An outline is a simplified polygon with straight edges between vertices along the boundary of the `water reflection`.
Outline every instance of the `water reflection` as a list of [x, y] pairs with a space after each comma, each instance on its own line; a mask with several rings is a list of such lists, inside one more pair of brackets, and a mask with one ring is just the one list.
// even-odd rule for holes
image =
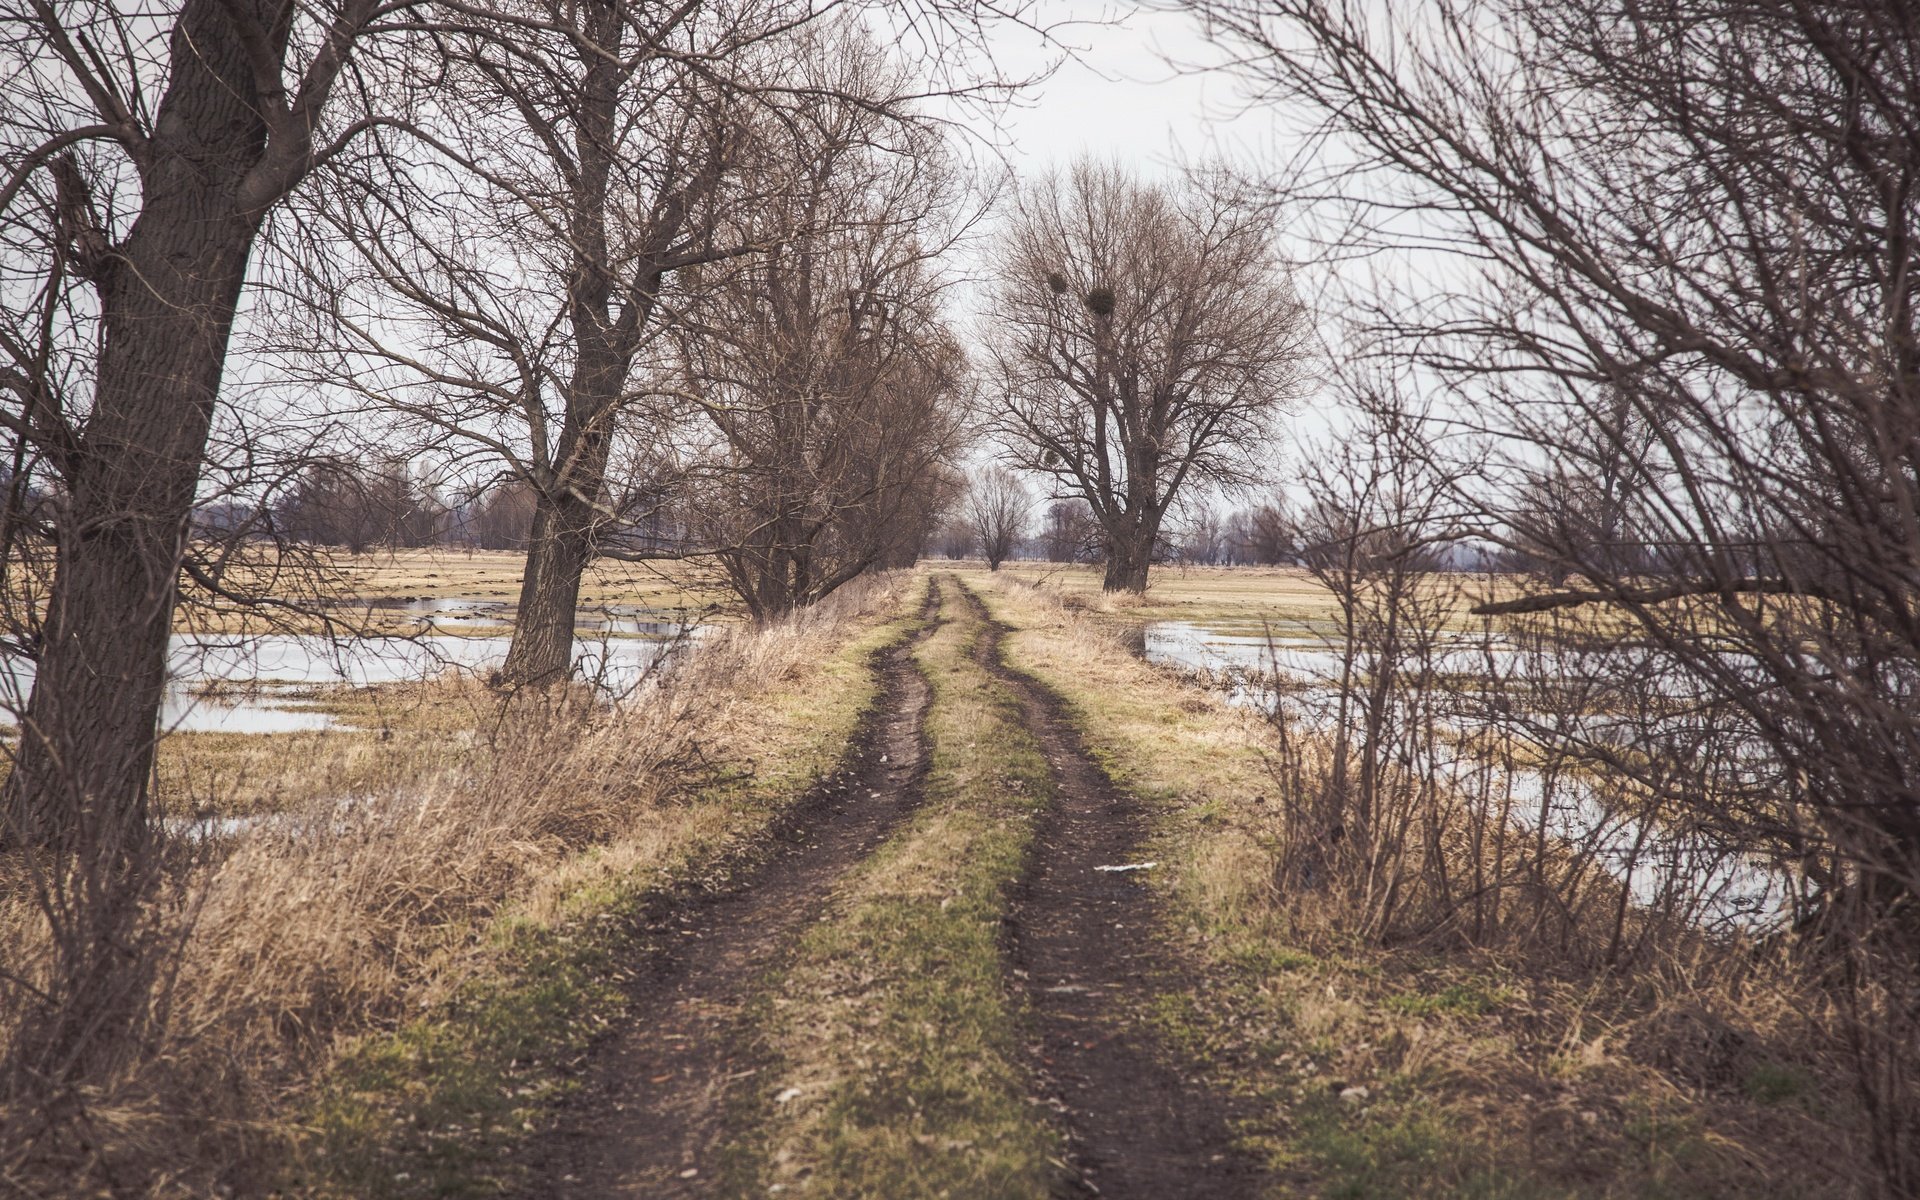
[[[420, 680], [449, 670], [485, 675], [503, 664], [512, 639], [508, 635], [428, 632], [405, 637], [337, 639], [319, 635], [242, 635], [176, 634], [169, 647], [168, 678], [160, 724], [165, 732], [276, 733], [322, 730], [335, 726], [334, 715], [305, 705], [304, 691], [318, 686], [344, 684], [358, 687]], [[575, 673], [613, 697], [629, 692], [673, 648], [704, 637], [708, 627], [660, 619], [661, 614], [635, 610], [582, 621], [583, 634], [575, 641]], [[0, 712], [19, 713], [31, 689], [35, 664], [25, 659], [0, 658]], [[431, 615], [432, 624], [506, 624], [461, 602], [420, 600], [406, 606]]]
[[[1547, 783], [1537, 771], [1515, 770], [1502, 776], [1513, 823], [1530, 831], [1545, 823], [1548, 832], [1594, 856], [1645, 907], [1686, 900], [1688, 918], [1702, 925], [1728, 924], [1750, 928], [1772, 926], [1790, 917], [1796, 899], [1790, 877], [1755, 855], [1732, 849], [1706, 831], [1682, 832], [1621, 807], [1597, 783], [1559, 777], [1548, 800]], [[1292, 726], [1310, 733], [1331, 733], [1338, 719], [1336, 705], [1343, 655], [1325, 639], [1228, 633], [1188, 622], [1160, 621], [1143, 626], [1139, 652], [1150, 662], [1199, 673], [1234, 703], [1271, 713], [1281, 704]], [[1560, 671], [1565, 664], [1553, 656], [1515, 656], [1511, 645], [1463, 636], [1432, 656], [1436, 672], [1485, 677], [1491, 664], [1518, 667], [1521, 674]], [[1551, 718], [1509, 709], [1500, 718], [1505, 727], [1525, 729], [1533, 721], [1603, 743], [1615, 718], [1605, 713], [1564, 713]], [[1460, 756], [1440, 770], [1459, 795], [1484, 795], [1488, 765]], [[1488, 723], [1485, 710], [1467, 703], [1449, 716], [1431, 714], [1456, 733]], [[1672, 698], [1687, 695], [1681, 682], [1670, 679], [1657, 689]]]

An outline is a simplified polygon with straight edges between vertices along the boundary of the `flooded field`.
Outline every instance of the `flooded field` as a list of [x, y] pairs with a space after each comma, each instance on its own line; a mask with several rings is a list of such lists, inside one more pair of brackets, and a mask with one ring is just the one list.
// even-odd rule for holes
[[[274, 634], [246, 635], [176, 634], [169, 653], [169, 680], [161, 717], [162, 731], [271, 734], [331, 729], [338, 718], [309, 702], [316, 688], [338, 685], [361, 687], [418, 681], [449, 672], [483, 675], [503, 663], [511, 643], [509, 619], [501, 606], [464, 598], [408, 602], [398, 607], [414, 618], [416, 632], [341, 640], [320, 635]], [[677, 621], [669, 614], [631, 608], [590, 615], [581, 621], [575, 648], [575, 674], [615, 698], [630, 689], [671, 649], [703, 635], [710, 626]], [[24, 705], [33, 677], [33, 663], [9, 659], [0, 664], [0, 707], [16, 712]]]
[[[1701, 925], [1771, 926], [1790, 918], [1795, 897], [1792, 878], [1756, 856], [1729, 850], [1709, 833], [1673, 828], [1620, 801], [1606, 777], [1554, 774], [1509, 764], [1499, 771], [1471, 754], [1461, 753], [1430, 765], [1460, 795], [1484, 796], [1516, 826], [1563, 840], [1624, 884], [1639, 905], [1660, 908], [1684, 891], [1689, 917]], [[1149, 662], [1201, 673], [1231, 701], [1269, 713], [1280, 712], [1298, 728], [1325, 734], [1338, 727], [1338, 688], [1345, 657], [1337, 644], [1322, 636], [1251, 634], [1242, 625], [1153, 620], [1140, 626], [1139, 651]], [[1550, 722], [1581, 729], [1583, 738], [1606, 741], [1611, 718], [1605, 713], [1534, 714], [1487, 702], [1477, 693], [1459, 692], [1429, 713], [1463, 744], [1492, 726], [1521, 734]], [[1437, 677], [1485, 675], [1495, 663], [1499, 673], [1532, 688], [1559, 667], [1555, 658], [1520, 657], [1509, 643], [1464, 637], [1443, 639], [1431, 662]]]

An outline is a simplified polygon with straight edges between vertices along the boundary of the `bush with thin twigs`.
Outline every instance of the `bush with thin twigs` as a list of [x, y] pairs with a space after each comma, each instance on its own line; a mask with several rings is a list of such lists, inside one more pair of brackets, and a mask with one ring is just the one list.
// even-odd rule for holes
[[[1205, 981], [1167, 1005], [1162, 1026], [1265, 1103], [1249, 1113], [1246, 1136], [1341, 1194], [1454, 1195], [1545, 1187], [1573, 1194], [1635, 1194], [1639, 1187], [1732, 1196], [1770, 1181], [1789, 1194], [1849, 1196], [1869, 1189], [1865, 1117], [1850, 1090], [1844, 993], [1807, 971], [1789, 940], [1707, 923], [1681, 901], [1698, 880], [1628, 889], [1588, 843], [1531, 826], [1498, 787], [1540, 766], [1538, 747], [1493, 725], [1399, 724], [1417, 705], [1384, 710], [1372, 742], [1352, 737], [1343, 770], [1336, 765], [1324, 689], [1273, 688], [1262, 672], [1192, 673], [1183, 681], [1139, 659], [1132, 628], [1008, 580], [987, 595], [1019, 632], [1008, 641], [1019, 664], [1061, 691], [1095, 751], [1120, 783], [1160, 802], [1167, 931]], [[1355, 828], [1354, 793], [1372, 752], [1372, 829]], [[1615, 796], [1622, 815], [1663, 817], [1645, 797]], [[1433, 670], [1424, 686], [1453, 694], [1465, 685]], [[1328, 815], [1347, 827], [1329, 842]]]

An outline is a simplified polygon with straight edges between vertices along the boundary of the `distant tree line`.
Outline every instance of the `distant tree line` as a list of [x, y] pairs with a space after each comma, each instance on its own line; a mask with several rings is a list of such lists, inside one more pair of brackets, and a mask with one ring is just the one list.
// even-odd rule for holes
[[[377, 547], [398, 548], [446, 546], [525, 551], [530, 536], [535, 507], [531, 490], [518, 482], [498, 483], [466, 498], [446, 494], [401, 459], [364, 468], [348, 462], [315, 463], [271, 506], [269, 528], [282, 537], [362, 553]], [[204, 525], [211, 514], [196, 513]]]

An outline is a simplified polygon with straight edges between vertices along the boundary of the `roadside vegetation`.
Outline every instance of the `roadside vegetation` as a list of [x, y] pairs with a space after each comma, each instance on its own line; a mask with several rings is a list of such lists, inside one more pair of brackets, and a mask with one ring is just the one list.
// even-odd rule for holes
[[[1319, 767], [1288, 765], [1266, 720], [1193, 677], [1180, 678], [1127, 652], [1124, 634], [1133, 612], [1092, 612], [1074, 593], [1005, 580], [980, 588], [996, 615], [1016, 630], [1005, 640], [1007, 660], [1057, 693], [1114, 780], [1157, 805], [1163, 930], [1193, 971], [1184, 989], [1161, 1000], [1161, 1028], [1252, 1104], [1239, 1135], [1287, 1185], [1323, 1195], [1849, 1196], [1872, 1190], [1870, 1158], [1839, 1016], [1784, 960], [1761, 945], [1671, 932], [1631, 971], [1607, 967], [1516, 920], [1491, 939], [1433, 919], [1437, 906], [1419, 859], [1444, 854], [1453, 877], [1472, 878], [1475, 854], [1525, 853], [1520, 845], [1414, 844], [1385, 868], [1405, 881], [1404, 917], [1380, 927], [1363, 881], [1334, 875], [1316, 885], [1287, 870], [1291, 790], [1324, 786], [1324, 747], [1306, 752]], [[1605, 942], [1606, 928], [1572, 934]]]
[[[91, 1136], [77, 1139], [56, 1112], [9, 1111], [2, 1168], [23, 1188], [96, 1178], [124, 1191], [262, 1191], [271, 1185], [340, 1196], [437, 1194], [481, 1185], [504, 1161], [477, 1152], [511, 1143], [555, 1085], [553, 1070], [619, 1011], [617, 948], [629, 949], [631, 917], [654, 896], [722, 876], [811, 784], [833, 768], [873, 691], [872, 654], [911, 626], [918, 605], [907, 581], [880, 577], [785, 623], [725, 632], [628, 701], [612, 708], [584, 692], [492, 696], [458, 680], [409, 687], [405, 709], [442, 740], [441, 754], [394, 756], [364, 793], [281, 807], [282, 820], [187, 844], [168, 876], [168, 900], [142, 923], [143, 949], [163, 949], [169, 978], [138, 1017], [138, 1041], [102, 1035], [84, 1047], [98, 1057]], [[35, 890], [9, 882], [0, 927], [9, 966], [0, 1035], [24, 1054], [45, 1019], [29, 991], [61, 967], [70, 930], [34, 905]]]

